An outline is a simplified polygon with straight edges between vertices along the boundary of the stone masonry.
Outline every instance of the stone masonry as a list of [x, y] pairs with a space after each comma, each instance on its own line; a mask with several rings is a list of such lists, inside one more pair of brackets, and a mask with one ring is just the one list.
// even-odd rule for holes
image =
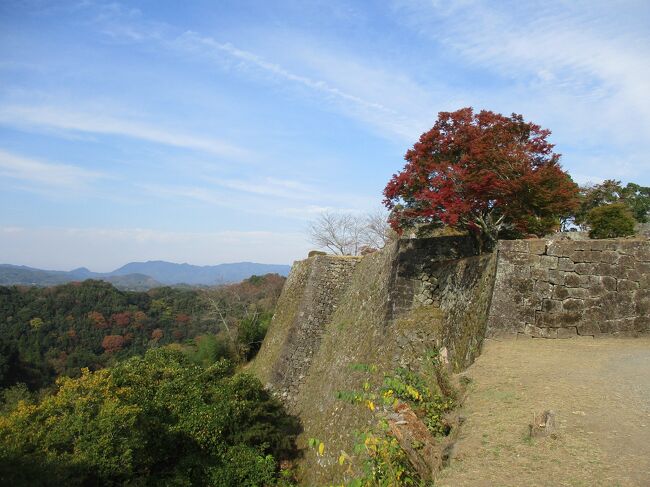
[[488, 336], [511, 334], [548, 338], [564, 338], [579, 335], [597, 336], [605, 334], [609, 335], [632, 336], [650, 332], [650, 241], [643, 239], [617, 240], [557, 241], [531, 240], [501, 241], [497, 247], [498, 257], [496, 280], [488, 321]]
[[310, 366], [313, 355], [318, 349], [325, 324], [336, 308], [343, 289], [349, 284], [350, 276], [361, 258], [317, 255], [310, 258], [311, 263], [304, 287], [302, 298], [280, 357], [273, 370], [273, 381], [276, 388], [282, 392], [283, 399], [289, 404], [293, 402], [298, 391]]

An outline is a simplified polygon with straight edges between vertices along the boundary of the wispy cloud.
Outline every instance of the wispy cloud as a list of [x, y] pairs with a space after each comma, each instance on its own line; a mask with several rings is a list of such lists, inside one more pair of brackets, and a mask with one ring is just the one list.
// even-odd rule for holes
[[[285, 51], [294, 53], [292, 66], [284, 65], [254, 51], [243, 49], [234, 43], [192, 31], [175, 34], [172, 26], [151, 22], [138, 15], [126, 15], [120, 11], [108, 10], [98, 18], [102, 32], [124, 42], [139, 43], [151, 43], [164, 50], [180, 52], [187, 56], [193, 56], [203, 61], [208, 60], [219, 66], [235, 66], [249, 76], [266, 81], [273, 80], [296, 88], [303, 88], [320, 98], [320, 102], [351, 118], [359, 121], [390, 139], [412, 140], [424, 130], [433, 110], [432, 99], [447, 100], [436, 91], [436, 97], [431, 96], [431, 87], [420, 86], [404, 74], [395, 74], [400, 70], [395, 66], [370, 65], [361, 58], [344, 51], [339, 46], [330, 52], [321, 47], [316, 49], [316, 42], [307, 36], [285, 39]], [[305, 74], [310, 70], [319, 76]]]
[[568, 113], [577, 105], [588, 104], [592, 106], [584, 121], [593, 123], [593, 103], [605, 109], [605, 113], [600, 110], [602, 120], [614, 115], [624, 118], [634, 112], [635, 123], [644, 131], [650, 130], [650, 64], [647, 56], [650, 49], [650, 31], [646, 28], [650, 8], [645, 8], [646, 20], [635, 19], [632, 12], [645, 9], [639, 2], [627, 2], [638, 9], [626, 9], [610, 2], [576, 1], [489, 2], [485, 0], [467, 0], [456, 3], [433, 1], [395, 1], [396, 9], [408, 23], [418, 29], [423, 35], [440, 43], [450, 49], [470, 66], [479, 67], [499, 76], [509, 85], [522, 82], [535, 102], [548, 103], [548, 97], [571, 96], [569, 103], [563, 102]]
[[0, 108], [0, 124], [15, 127], [33, 127], [90, 134], [115, 135], [127, 137], [169, 146], [205, 152], [214, 155], [240, 159], [250, 156], [250, 152], [245, 149], [211, 137], [196, 136], [158, 127], [147, 123], [126, 118], [121, 118], [106, 116], [90, 113], [71, 111], [64, 108], [48, 106], [7, 106]]
[[306, 199], [313, 198], [318, 196], [316, 189], [299, 181], [282, 179], [271, 177], [264, 177], [251, 180], [237, 179], [209, 178], [206, 179], [224, 188], [242, 192], [265, 196], [270, 196], [287, 199]]
[[261, 69], [288, 81], [296, 83], [334, 98], [359, 105], [366, 108], [382, 111], [386, 113], [394, 113], [391, 109], [379, 103], [365, 99], [342, 90], [323, 81], [311, 78], [291, 71], [278, 64], [268, 61], [256, 54], [236, 47], [230, 43], [221, 43], [210, 37], [203, 37], [194, 32], [189, 31], [185, 33], [176, 40], [175, 44], [190, 50], [196, 51], [198, 47], [226, 54], [243, 62]]
[[160, 198], [186, 200], [199, 202], [205, 204], [218, 206], [231, 207], [233, 206], [232, 202], [220, 195], [216, 191], [203, 187], [187, 185], [174, 185], [152, 184], [139, 184], [139, 188], [151, 195]]
[[17, 155], [0, 149], [0, 176], [35, 184], [41, 187], [75, 189], [87, 189], [94, 182], [99, 179], [108, 178], [106, 174], [100, 172], [92, 171], [73, 165], [46, 162]]

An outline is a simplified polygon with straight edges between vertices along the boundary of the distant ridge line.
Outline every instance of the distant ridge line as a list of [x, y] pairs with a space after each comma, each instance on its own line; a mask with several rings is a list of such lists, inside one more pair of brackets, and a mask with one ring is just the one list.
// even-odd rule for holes
[[117, 287], [129, 289], [148, 289], [165, 285], [209, 286], [239, 282], [252, 276], [273, 273], [287, 276], [292, 266], [279, 264], [265, 264], [250, 262], [240, 262], [201, 266], [184, 263], [180, 264], [159, 260], [140, 262], [130, 262], [110, 272], [102, 273], [94, 272], [85, 267], [81, 267], [68, 271], [57, 271], [40, 269], [22, 265], [0, 264], [0, 285], [26, 285], [47, 286], [88, 279], [104, 280], [112, 283]]

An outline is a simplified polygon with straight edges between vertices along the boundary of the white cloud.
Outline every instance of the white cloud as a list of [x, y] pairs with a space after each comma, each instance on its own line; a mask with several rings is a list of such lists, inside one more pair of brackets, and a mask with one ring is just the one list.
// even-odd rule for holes
[[200, 151], [219, 156], [241, 159], [250, 155], [249, 151], [212, 137], [198, 136], [183, 133], [151, 125], [147, 123], [126, 118], [120, 118], [89, 113], [71, 111], [64, 108], [47, 106], [8, 106], [0, 108], [0, 124], [16, 127], [36, 127], [93, 134], [114, 135], [122, 136], [174, 147]]
[[238, 191], [265, 196], [270, 196], [287, 199], [307, 199], [317, 197], [316, 189], [298, 181], [281, 179], [270, 177], [265, 177], [253, 180], [234, 179], [212, 178], [205, 178], [208, 180], [222, 187]]
[[106, 174], [89, 170], [71, 165], [46, 162], [17, 155], [0, 149], [0, 176], [18, 180], [46, 187], [73, 189], [87, 189], [90, 184], [99, 179], [108, 177]]
[[[449, 96], [438, 89], [420, 86], [403, 74], [397, 75], [401, 70], [395, 66], [369, 65], [360, 58], [335, 47], [330, 51], [316, 48], [313, 40], [305, 37], [288, 38], [283, 41], [282, 51], [293, 53], [291, 67], [275, 62], [256, 52], [243, 49], [230, 42], [218, 40], [212, 37], [191, 31], [174, 36], [172, 26], [149, 22], [145, 19], [109, 11], [98, 19], [103, 31], [115, 39], [135, 43], [153, 43], [160, 48], [200, 57], [203, 61], [207, 59], [221, 66], [232, 64], [249, 76], [270, 78], [297, 87], [306, 89], [320, 97], [322, 102], [380, 132], [383, 136], [393, 139], [412, 141], [420, 135], [435, 114], [433, 100], [449, 102]], [[308, 67], [314, 69], [321, 77], [307, 75]], [[275, 33], [268, 33], [276, 38]]]
[[275, 63], [266, 60], [254, 53], [240, 49], [229, 43], [221, 43], [209, 37], [202, 37], [193, 32], [187, 32], [176, 40], [174, 44], [188, 50], [195, 51], [200, 47], [226, 54], [243, 62], [268, 72], [284, 80], [300, 84], [331, 97], [356, 104], [366, 108], [391, 113], [391, 110], [383, 105], [346, 92], [321, 80], [313, 79], [307, 76], [295, 73]]
[[398, 10], [409, 24], [416, 27], [425, 36], [451, 49], [464, 62], [501, 76], [506, 83], [522, 82], [535, 102], [545, 104], [547, 96], [563, 96], [564, 112], [570, 113], [576, 105], [587, 105], [588, 113], [580, 113], [582, 121], [591, 124], [598, 119], [608, 120], [614, 114], [623, 121], [634, 113], [635, 124], [642, 124], [634, 132], [650, 130], [650, 66], [648, 59], [650, 48], [650, 32], [645, 23], [634, 22], [634, 11], [642, 18], [645, 9], [637, 2], [628, 2], [628, 10], [616, 3], [546, 1], [493, 3], [483, 0], [475, 0], [461, 3], [425, 2], [397, 2]]

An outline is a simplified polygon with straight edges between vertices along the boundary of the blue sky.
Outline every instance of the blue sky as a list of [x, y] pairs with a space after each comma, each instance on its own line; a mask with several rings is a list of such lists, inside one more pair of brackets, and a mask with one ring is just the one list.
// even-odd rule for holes
[[402, 168], [404, 152], [434, 123], [438, 112], [470, 106], [508, 113], [516, 112], [550, 130], [564, 166], [578, 182], [615, 178], [650, 186], [650, 3], [646, 1], [389, 1], [206, 1], [178, 2], [156, 0], [126, 3], [18, 1], [4, 0], [0, 10], [0, 262], [65, 270], [83, 265], [101, 272], [131, 261], [155, 259], [204, 264], [249, 260], [270, 263], [288, 263], [305, 255], [310, 246], [305, 237], [308, 221], [323, 210], [367, 212], [380, 206], [381, 191], [392, 174]]

